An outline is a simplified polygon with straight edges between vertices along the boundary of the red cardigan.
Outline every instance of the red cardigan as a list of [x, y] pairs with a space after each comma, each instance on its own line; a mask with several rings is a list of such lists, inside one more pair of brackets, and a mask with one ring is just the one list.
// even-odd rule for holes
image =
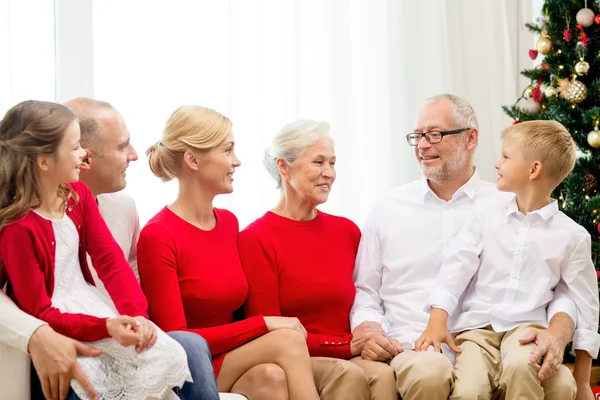
[[[9, 281], [7, 292], [22, 310], [46, 322], [56, 331], [76, 340], [93, 341], [109, 337], [106, 326], [106, 319], [82, 314], [64, 313], [52, 306], [51, 298], [54, 290], [55, 247], [55, 238], [52, 222], [30, 210], [25, 216], [14, 221], [0, 230], [0, 253]], [[77, 206], [71, 198], [66, 213], [73, 221], [79, 233], [80, 252], [79, 259], [84, 278], [89, 284], [94, 284], [87, 261], [86, 252], [90, 254], [93, 264], [120, 314], [134, 316], [147, 316], [147, 303], [133, 272], [99, 212], [96, 202], [90, 190], [83, 183], [79, 182], [68, 185], [80, 196]]]
[[255, 221], [239, 234], [238, 247], [250, 290], [244, 309], [246, 316], [265, 315], [297, 317], [308, 332], [307, 344], [311, 356], [321, 356], [351, 359], [350, 342], [352, 337], [349, 324], [349, 313], [355, 297], [355, 287], [353, 281], [353, 270], [361, 234], [359, 228], [350, 220], [321, 212], [311, 221], [296, 221], [268, 212], [264, 216]]
[[138, 266], [142, 287], [148, 297], [151, 319], [164, 331], [189, 331], [197, 333], [207, 340], [213, 357], [213, 367], [217, 376], [227, 352], [268, 332], [264, 319], [260, 316], [233, 323], [233, 313], [243, 305], [248, 292], [247, 282], [240, 262], [236, 244], [238, 221], [231, 212], [215, 208], [216, 225], [211, 231], [204, 231], [190, 224], [165, 207], [142, 229], [138, 245]]

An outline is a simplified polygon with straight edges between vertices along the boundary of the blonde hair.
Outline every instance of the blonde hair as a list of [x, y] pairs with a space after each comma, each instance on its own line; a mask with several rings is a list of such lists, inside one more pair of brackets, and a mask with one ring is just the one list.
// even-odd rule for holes
[[228, 118], [213, 110], [199, 106], [188, 105], [180, 107], [174, 111], [168, 120], [164, 129], [162, 139], [154, 144], [146, 151], [151, 171], [164, 182], [180, 177], [184, 153], [189, 150], [199, 155], [205, 154], [218, 145], [225, 139], [232, 126], [231, 122]]
[[288, 164], [292, 164], [298, 157], [302, 150], [314, 144], [321, 138], [325, 138], [333, 142], [332, 138], [329, 135], [329, 124], [325, 122], [321, 122], [308, 119], [302, 119], [288, 124], [282, 128], [272, 141], [270, 146], [265, 150], [263, 164], [275, 181], [277, 185], [277, 189], [281, 189], [282, 179], [277, 164], [277, 158], [283, 158]]
[[539, 160], [547, 172], [555, 188], [571, 173], [574, 168], [576, 161], [576, 145], [571, 135], [561, 123], [551, 120], [538, 120], [522, 122], [511, 126], [505, 129], [501, 135], [502, 140], [512, 139], [516, 140], [520, 143], [524, 153], [527, 157]]
[[[10, 109], [0, 122], [0, 230], [10, 222], [24, 215], [32, 208], [38, 208], [41, 204], [40, 184], [35, 169], [37, 157], [42, 156], [54, 156], [64, 136], [66, 129], [77, 119], [70, 109], [57, 103], [29, 100], [20, 103]], [[58, 194], [63, 200], [63, 205], [71, 198], [78, 203], [78, 195], [66, 185], [61, 184], [58, 189]]]

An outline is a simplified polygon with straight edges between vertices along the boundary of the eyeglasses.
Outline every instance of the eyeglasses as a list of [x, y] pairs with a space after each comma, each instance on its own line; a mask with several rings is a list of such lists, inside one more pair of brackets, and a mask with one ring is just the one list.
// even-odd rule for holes
[[422, 133], [410, 133], [405, 136], [409, 145], [413, 146], [417, 146], [422, 137], [425, 137], [428, 143], [433, 144], [440, 143], [445, 135], [449, 135], [456, 134], [472, 129], [470, 128], [463, 128], [454, 130], [446, 131], [434, 131]]

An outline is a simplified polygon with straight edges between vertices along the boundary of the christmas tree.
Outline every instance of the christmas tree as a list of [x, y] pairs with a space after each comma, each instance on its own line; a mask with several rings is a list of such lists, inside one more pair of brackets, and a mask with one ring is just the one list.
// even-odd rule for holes
[[554, 193], [563, 212], [588, 230], [592, 238], [592, 256], [597, 272], [600, 267], [600, 196], [598, 184], [600, 175], [600, 0], [545, 0], [541, 15], [537, 22], [526, 25], [534, 34], [540, 35], [535, 48], [529, 51], [530, 57], [540, 63], [534, 68], [525, 70], [520, 73], [531, 80], [531, 85], [525, 88], [521, 96], [514, 105], [502, 108], [517, 123], [521, 121], [546, 119], [559, 121], [569, 130], [578, 146], [578, 159], [574, 170]]

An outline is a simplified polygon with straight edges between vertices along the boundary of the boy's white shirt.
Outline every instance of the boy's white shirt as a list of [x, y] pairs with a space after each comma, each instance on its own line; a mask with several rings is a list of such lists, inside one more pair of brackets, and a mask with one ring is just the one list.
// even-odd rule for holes
[[[45, 323], [21, 311], [4, 292], [0, 291], [0, 391], [2, 398], [18, 400], [28, 400], [30, 396], [30, 358], [27, 353], [29, 341], [34, 332]], [[100, 211], [109, 228], [130, 264], [139, 281], [137, 265], [137, 244], [140, 230], [138, 213], [133, 199], [123, 191], [115, 193], [99, 195], [97, 199]], [[110, 299], [90, 262], [92, 274], [98, 287], [104, 290], [106, 296]]]
[[[424, 308], [427, 304], [445, 256], [450, 252], [452, 243], [465, 222], [477, 207], [512, 198], [510, 194], [499, 192], [494, 184], [482, 180], [476, 169], [471, 178], [447, 201], [440, 199], [430, 188], [425, 178], [403, 185], [389, 193], [374, 204], [367, 218], [359, 247], [354, 274], [356, 297], [350, 313], [351, 331], [364, 321], [372, 321], [380, 323], [388, 336], [397, 339], [405, 349], [414, 349], [414, 342], [425, 330], [429, 317]], [[550, 317], [558, 312], [565, 312], [576, 320], [576, 306], [567, 296], [558, 294], [549, 307]], [[453, 360], [454, 354], [445, 346], [444, 354]]]
[[558, 303], [570, 298], [575, 304], [576, 311], [570, 313], [576, 325], [573, 347], [578, 350], [584, 350], [596, 359], [600, 345], [600, 336], [597, 332], [599, 317], [598, 288], [595, 269], [591, 257], [591, 239], [588, 232], [559, 210], [556, 201], [524, 216], [518, 209], [515, 195], [510, 199], [478, 208], [472, 213], [458, 235], [444, 261], [426, 309], [434, 307], [446, 310], [453, 318], [451, 330], [455, 332], [479, 328], [489, 325], [497, 332], [508, 331], [526, 322], [548, 326], [549, 317], [547, 307], [556, 298]]

